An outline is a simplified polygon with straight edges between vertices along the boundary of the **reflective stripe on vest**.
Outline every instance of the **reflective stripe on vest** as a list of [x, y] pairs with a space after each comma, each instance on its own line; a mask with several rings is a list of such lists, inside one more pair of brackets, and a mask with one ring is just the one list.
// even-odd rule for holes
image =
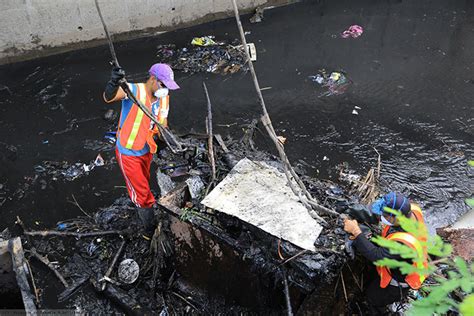
[[[139, 109], [136, 114], [132, 129], [128, 137], [125, 148], [126, 147], [128, 149], [132, 149], [134, 143], [139, 131], [142, 121], [144, 115], [143, 111]], [[147, 95], [144, 84], [137, 84], [137, 98], [140, 102], [146, 106], [148, 105], [146, 103], [147, 99]]]
[[[157, 117], [158, 122], [163, 126], [167, 128], [167, 120], [169, 109], [169, 96], [160, 98], [159, 103], [159, 107], [154, 113]], [[147, 137], [147, 142], [150, 148], [150, 153], [157, 153], [157, 146], [154, 140], [154, 135], [161, 136], [158, 127], [152, 122], [150, 122], [150, 129], [149, 133]]]
[[[422, 241], [426, 241], [426, 238], [420, 238], [421, 240], [416, 239], [412, 234], [405, 232], [396, 232], [386, 236], [390, 227], [388, 226], [383, 228], [382, 236], [383, 238], [400, 242], [416, 251], [418, 259], [422, 259], [421, 264], [419, 260], [414, 260], [413, 266], [418, 268], [427, 267], [428, 265], [428, 256], [426, 251], [426, 247], [423, 246], [421, 242]], [[405, 281], [411, 288], [416, 289], [420, 288], [422, 283], [426, 279], [426, 275], [421, 275], [417, 273], [411, 273], [405, 277]], [[381, 279], [380, 284], [381, 288], [386, 288], [392, 279], [390, 271], [387, 267], [382, 266], [378, 266], [377, 271]], [[416, 221], [424, 226], [424, 219], [420, 208], [416, 205], [412, 204], [411, 207]]]
[[[120, 144], [127, 149], [138, 150], [143, 149], [146, 143], [149, 129], [150, 120], [136, 104], [133, 104], [126, 116], [121, 127], [119, 125], [119, 134]], [[132, 84], [132, 90], [139, 101], [151, 110], [150, 98], [147, 94], [145, 84], [141, 83], [137, 84]]]

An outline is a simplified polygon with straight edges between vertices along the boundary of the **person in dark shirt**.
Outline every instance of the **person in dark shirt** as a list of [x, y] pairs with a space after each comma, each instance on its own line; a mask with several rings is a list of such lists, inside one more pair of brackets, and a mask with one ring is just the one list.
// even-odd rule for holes
[[[378, 277], [373, 279], [370, 283], [366, 291], [367, 300], [371, 307], [373, 314], [383, 314], [387, 305], [401, 300], [408, 292], [410, 288], [418, 289], [421, 285], [425, 277], [416, 274], [404, 275], [397, 269], [389, 269], [385, 267], [377, 267]], [[423, 217], [421, 211], [417, 205], [412, 203], [405, 197], [399, 193], [391, 192], [382, 198], [373, 203], [371, 207], [371, 212], [379, 216], [383, 226], [382, 237], [400, 242], [410, 247], [421, 247], [421, 241], [417, 240], [414, 236], [406, 232], [401, 228], [395, 215], [385, 211], [386, 207], [399, 211], [405, 216], [422, 223], [424, 225]], [[362, 232], [357, 221], [346, 218], [344, 221], [344, 230], [350, 234], [353, 241], [353, 245], [358, 252], [368, 260], [373, 262], [387, 258], [401, 261], [406, 260], [397, 255], [391, 254], [387, 248], [377, 246], [369, 240]]]

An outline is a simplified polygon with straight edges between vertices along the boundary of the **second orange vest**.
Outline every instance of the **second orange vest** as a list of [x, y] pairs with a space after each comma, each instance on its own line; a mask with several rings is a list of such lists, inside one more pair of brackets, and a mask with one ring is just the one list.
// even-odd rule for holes
[[[391, 240], [398, 241], [415, 250], [420, 258], [424, 258], [421, 264], [414, 262], [413, 266], [421, 268], [422, 267], [428, 267], [428, 257], [425, 243], [428, 237], [421, 237], [418, 239], [411, 234], [406, 232], [396, 232], [391, 234], [387, 234], [391, 226], [385, 226], [382, 232], [382, 237]], [[416, 273], [411, 273], [405, 277], [405, 282], [413, 289], [419, 289], [427, 276]], [[380, 287], [385, 288], [389, 285], [392, 279], [392, 276], [389, 268], [382, 266], [378, 266], [377, 271], [381, 279], [380, 282]], [[417, 222], [425, 226], [421, 209], [415, 204], [411, 204], [411, 210]]]

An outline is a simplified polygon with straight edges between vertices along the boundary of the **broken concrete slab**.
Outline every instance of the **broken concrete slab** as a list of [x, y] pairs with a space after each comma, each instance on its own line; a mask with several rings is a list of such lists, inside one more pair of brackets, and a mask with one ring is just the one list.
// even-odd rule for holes
[[453, 254], [461, 257], [469, 261], [474, 258], [474, 209], [472, 209], [465, 214], [452, 225], [447, 227], [438, 228], [436, 232], [453, 246]]
[[287, 184], [286, 176], [276, 168], [262, 162], [254, 161], [244, 158], [233, 168], [223, 181], [207, 195], [201, 203], [205, 206], [236, 217], [257, 227], [274, 236], [288, 241], [301, 248], [313, 251], [315, 250], [314, 243], [323, 229], [309, 214], [307, 210], [298, 200]]

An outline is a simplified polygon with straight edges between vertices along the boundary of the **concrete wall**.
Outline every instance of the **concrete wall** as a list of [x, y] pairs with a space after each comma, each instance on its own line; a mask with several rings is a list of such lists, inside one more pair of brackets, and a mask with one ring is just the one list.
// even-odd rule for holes
[[[38, 57], [75, 48], [73, 44], [82, 43], [81, 47], [93, 46], [104, 42], [104, 32], [93, 0], [0, 0], [0, 63], [4, 63]], [[232, 12], [232, 0], [99, 0], [100, 7], [110, 33], [137, 36], [158, 31], [165, 31], [173, 29], [229, 16]], [[244, 12], [248, 12], [258, 6], [280, 4], [291, 2], [282, 0], [238, 0], [239, 8]]]

